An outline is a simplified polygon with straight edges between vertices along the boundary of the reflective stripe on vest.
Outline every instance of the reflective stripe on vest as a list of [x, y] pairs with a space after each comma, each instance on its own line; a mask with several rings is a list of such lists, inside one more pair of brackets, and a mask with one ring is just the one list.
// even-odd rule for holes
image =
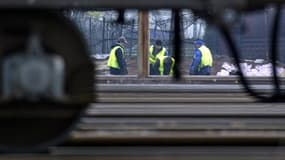
[[124, 50], [121, 46], [117, 46], [115, 47], [111, 50], [107, 64], [107, 66], [114, 68], [120, 69], [120, 67], [117, 60], [116, 54], [115, 54], [117, 49], [121, 49], [122, 51], [123, 57], [124, 55]]
[[[167, 56], [162, 56], [164, 57], [159, 57], [160, 63], [159, 67], [159, 71], [160, 75], [163, 75], [164, 71], [164, 62], [165, 58], [169, 57]], [[169, 75], [173, 75], [173, 70], [175, 62], [174, 58], [171, 57], [171, 63], [172, 61]]]
[[199, 69], [203, 67], [210, 66], [208, 67], [212, 67], [213, 63], [212, 55], [211, 52], [206, 46], [202, 45], [199, 49], [202, 55], [201, 56], [201, 63], [200, 61]]
[[158, 54], [157, 53], [155, 57], [153, 54], [154, 48], [153, 44], [149, 49], [149, 58], [150, 64], [154, 64], [157, 58], [160, 57], [165, 56], [166, 48], [165, 50], [164, 46]]

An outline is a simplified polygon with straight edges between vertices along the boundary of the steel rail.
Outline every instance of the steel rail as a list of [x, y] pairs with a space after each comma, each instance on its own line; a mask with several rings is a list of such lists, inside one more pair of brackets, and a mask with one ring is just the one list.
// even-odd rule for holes
[[6, 154], [0, 156], [0, 160], [44, 160], [88, 160], [98, 159], [101, 160], [166, 160], [164, 159], [171, 160], [186, 160], [193, 159], [197, 160], [220, 159], [231, 159], [235, 160], [240, 159], [263, 160], [274, 159], [283, 159], [285, 155], [285, 148], [282, 146], [108, 146], [78, 147], [54, 147], [50, 149], [50, 154], [20, 154], [16, 155]]
[[[184, 76], [178, 81], [174, 81], [172, 77], [164, 76], [151, 76], [147, 78], [139, 78], [135, 75], [121, 76], [110, 76], [112, 75], [104, 76], [99, 75], [97, 76], [96, 77], [96, 83], [99, 84], [114, 84], [112, 83], [119, 84], [225, 84], [240, 84], [242, 85], [238, 76], [228, 76], [226, 77], [210, 75], [212, 76]], [[272, 84], [271, 79], [272, 81], [272, 77], [265, 77], [260, 76], [256, 77], [248, 77], [248, 81], [253, 83], [254, 84]], [[285, 77], [280, 77], [280, 83], [283, 84], [285, 83]]]
[[[120, 103], [124, 102], [133, 103], [145, 103], [149, 102], [156, 103], [170, 102], [177, 103], [193, 103], [202, 102], [200, 103], [209, 102], [217, 103], [222, 102], [234, 102], [238, 103], [247, 102], [257, 102], [257, 99], [248, 95], [244, 90], [242, 85], [237, 84], [96, 84], [96, 101], [101, 103], [106, 102]], [[266, 94], [271, 93], [273, 89], [273, 85], [254, 85], [253, 87], [257, 92]]]

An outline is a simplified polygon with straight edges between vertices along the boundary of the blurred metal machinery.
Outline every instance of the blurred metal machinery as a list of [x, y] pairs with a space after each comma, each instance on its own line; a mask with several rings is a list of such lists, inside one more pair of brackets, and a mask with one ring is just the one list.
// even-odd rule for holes
[[72, 24], [63, 15], [53, 11], [25, 10], [0, 10], [0, 20], [2, 24], [0, 27], [0, 39], [1, 47], [0, 51], [1, 61], [0, 69], [1, 73], [1, 82], [0, 120], [0, 124], [3, 128], [0, 134], [0, 150], [9, 152], [36, 151], [42, 150], [55, 143], [59, 143], [72, 127], [83, 111], [93, 99], [94, 87], [94, 67], [92, 62], [88, 56], [87, 50], [81, 36]]

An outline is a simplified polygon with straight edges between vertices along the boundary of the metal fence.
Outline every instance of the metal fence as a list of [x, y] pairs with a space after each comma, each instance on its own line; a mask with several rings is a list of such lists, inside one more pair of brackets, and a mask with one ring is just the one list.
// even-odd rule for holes
[[[97, 15], [92, 15], [87, 12], [78, 11], [77, 9], [72, 11], [67, 11], [66, 14], [69, 17], [76, 23], [79, 29], [82, 33], [88, 44], [91, 54], [108, 54], [111, 47], [115, 44], [118, 37], [124, 35], [128, 41], [128, 45], [126, 47], [126, 56], [136, 56], [138, 52], [138, 16], [137, 12], [133, 12], [133, 19], [124, 24], [119, 24], [103, 16], [99, 16], [100, 13]], [[150, 27], [149, 31], [150, 37], [150, 45], [154, 44], [155, 40], [158, 39], [162, 40], [163, 44], [169, 51], [169, 53], [173, 55], [172, 51], [173, 29], [172, 19], [171, 16], [166, 16], [163, 18], [154, 18], [150, 22]], [[188, 55], [192, 54], [193, 48], [193, 38], [189, 39], [183, 39], [184, 46], [182, 50], [186, 51], [181, 54]], [[197, 33], [193, 33], [193, 37], [199, 35], [200, 30], [194, 27], [194, 29]], [[199, 21], [195, 22], [194, 20], [193, 27], [196, 23], [200, 23]], [[193, 20], [189, 19], [187, 23]]]
[[[99, 12], [94, 15], [85, 12], [74, 10], [66, 13], [77, 25], [82, 32], [87, 41], [92, 54], [108, 54], [112, 45], [116, 44], [116, 39], [122, 35], [126, 37], [129, 43], [126, 47], [126, 56], [136, 56], [138, 52], [138, 13], [133, 11], [131, 20], [124, 24], [119, 24], [103, 15], [104, 12]], [[272, 14], [273, 10], [267, 9], [260, 12], [240, 16], [240, 20], [241, 22], [233, 27], [233, 34], [235, 37], [237, 46], [241, 52], [241, 57], [245, 59], [268, 59], [269, 55], [269, 42]], [[204, 39], [214, 55], [222, 55], [229, 56], [230, 54], [224, 41], [216, 28], [208, 26], [208, 24], [204, 34], [201, 34], [201, 28], [194, 27], [200, 22], [195, 16], [190, 14], [190, 15], [183, 17], [185, 19], [182, 31], [186, 33], [185, 26], [192, 27], [192, 38], [183, 33], [183, 42], [182, 55], [188, 56], [193, 54], [193, 40], [198, 37]], [[173, 24], [170, 10], [162, 13], [156, 18], [150, 18], [150, 28], [149, 32], [150, 36], [150, 43], [153, 44], [156, 39], [161, 39], [164, 45], [173, 56], [172, 42], [173, 36]], [[281, 27], [281, 34], [280, 43], [285, 42], [285, 31], [284, 27]], [[282, 54], [285, 50], [285, 46], [280, 45], [279, 50]], [[279, 62], [285, 62], [285, 57], [280, 56]], [[285, 20], [284, 15], [280, 25], [284, 25]], [[157, 11], [153, 11], [153, 15], [157, 15]], [[170, 13], [170, 15], [166, 16], [165, 15]]]

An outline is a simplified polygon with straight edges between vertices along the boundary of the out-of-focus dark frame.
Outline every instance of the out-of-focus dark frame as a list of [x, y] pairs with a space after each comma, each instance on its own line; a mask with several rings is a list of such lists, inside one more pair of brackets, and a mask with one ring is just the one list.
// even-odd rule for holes
[[252, 0], [202, 0], [156, 0], [158, 1], [150, 0], [119, 0], [121, 1], [115, 0], [59, 0], [61, 1], [55, 0], [11, 0], [7, 1], [0, 1], [0, 7], [3, 8], [47, 8], [51, 9], [68, 8], [102, 8], [125, 9], [159, 9], [166, 8], [170, 9], [189, 8], [196, 10], [204, 10], [209, 7], [214, 8], [229, 8], [243, 10], [249, 10], [261, 8], [269, 4], [275, 3], [276, 4], [280, 4], [284, 2], [283, 0], [260, 0], [256, 1]]

